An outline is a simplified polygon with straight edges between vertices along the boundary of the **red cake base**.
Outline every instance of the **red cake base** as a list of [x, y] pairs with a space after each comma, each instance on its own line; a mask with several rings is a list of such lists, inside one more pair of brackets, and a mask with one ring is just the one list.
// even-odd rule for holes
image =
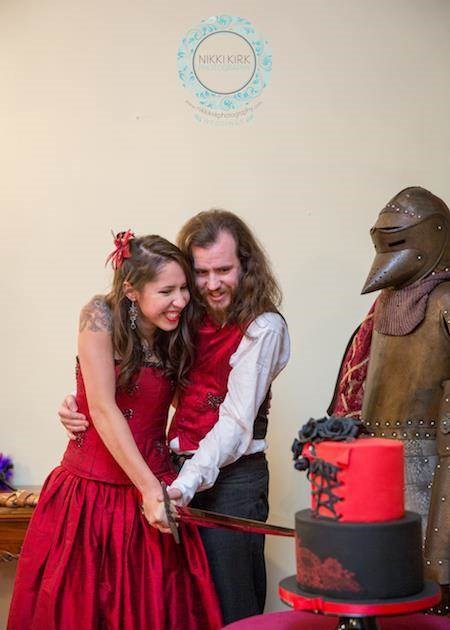
[[411, 597], [386, 600], [360, 600], [356, 602], [321, 597], [312, 595], [303, 591], [298, 587], [295, 575], [282, 580], [279, 585], [279, 596], [282, 601], [296, 610], [311, 611], [344, 617], [387, 616], [402, 615], [427, 609], [438, 604], [441, 598], [441, 590], [438, 584], [427, 580], [422, 591]]

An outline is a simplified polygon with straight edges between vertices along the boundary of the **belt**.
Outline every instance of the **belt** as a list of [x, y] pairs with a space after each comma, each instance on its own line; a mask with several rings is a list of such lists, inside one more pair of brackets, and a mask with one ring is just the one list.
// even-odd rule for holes
[[[171, 450], [171, 458], [177, 470], [179, 471], [185, 462], [193, 457], [194, 453], [177, 453]], [[265, 451], [258, 451], [258, 452], [246, 455], [242, 455], [239, 459], [225, 467], [228, 468], [244, 460], [257, 459], [265, 457]]]
[[177, 453], [171, 450], [170, 455], [173, 463], [178, 471], [179, 471], [185, 462], [187, 460], [192, 458], [194, 454], [184, 453]]

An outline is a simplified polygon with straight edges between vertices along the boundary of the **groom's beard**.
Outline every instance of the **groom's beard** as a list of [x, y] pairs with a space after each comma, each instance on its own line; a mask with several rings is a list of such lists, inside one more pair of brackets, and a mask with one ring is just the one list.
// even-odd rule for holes
[[[225, 305], [221, 307], [220, 302], [216, 303], [211, 300], [208, 300], [209, 291], [207, 290], [202, 291], [202, 297], [206, 306], [209, 316], [217, 322], [222, 324], [226, 323], [235, 301], [235, 291], [230, 290], [228, 286], [224, 292], [224, 298]], [[212, 296], [220, 292], [211, 292]]]
[[207, 311], [210, 317], [220, 324], [222, 324], [226, 323], [230, 309], [228, 308], [223, 309], [217, 308], [212, 308], [207, 302]]

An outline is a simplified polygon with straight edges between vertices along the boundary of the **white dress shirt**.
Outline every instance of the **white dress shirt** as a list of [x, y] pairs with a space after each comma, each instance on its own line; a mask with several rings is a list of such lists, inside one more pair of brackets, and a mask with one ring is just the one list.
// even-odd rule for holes
[[[226, 397], [220, 406], [218, 421], [200, 442], [197, 450], [191, 459], [186, 460], [178, 476], [171, 486], [180, 490], [183, 495], [181, 504], [187, 504], [198, 490], [204, 490], [213, 486], [221, 468], [236, 461], [243, 455], [249, 455], [266, 449], [267, 443], [263, 439], [253, 440], [253, 427], [257, 413], [267, 394], [272, 382], [287, 364], [290, 353], [290, 342], [286, 321], [277, 313], [268, 312], [257, 317], [249, 326], [237, 349], [230, 359], [231, 369], [228, 380]], [[169, 443], [172, 450], [179, 453], [179, 439], [175, 438]]]

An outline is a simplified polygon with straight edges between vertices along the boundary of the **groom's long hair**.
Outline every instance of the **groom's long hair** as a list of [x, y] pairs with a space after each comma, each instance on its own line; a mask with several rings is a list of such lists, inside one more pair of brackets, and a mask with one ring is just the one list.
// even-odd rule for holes
[[187, 221], [178, 233], [177, 244], [193, 265], [192, 246], [207, 248], [216, 242], [221, 232], [229, 232], [236, 242], [237, 253], [242, 269], [242, 275], [239, 285], [227, 316], [227, 321], [246, 326], [257, 317], [265, 312], [277, 312], [282, 300], [282, 292], [274, 275], [267, 255], [262, 246], [242, 219], [232, 212], [221, 209], [213, 209], [199, 213]]

